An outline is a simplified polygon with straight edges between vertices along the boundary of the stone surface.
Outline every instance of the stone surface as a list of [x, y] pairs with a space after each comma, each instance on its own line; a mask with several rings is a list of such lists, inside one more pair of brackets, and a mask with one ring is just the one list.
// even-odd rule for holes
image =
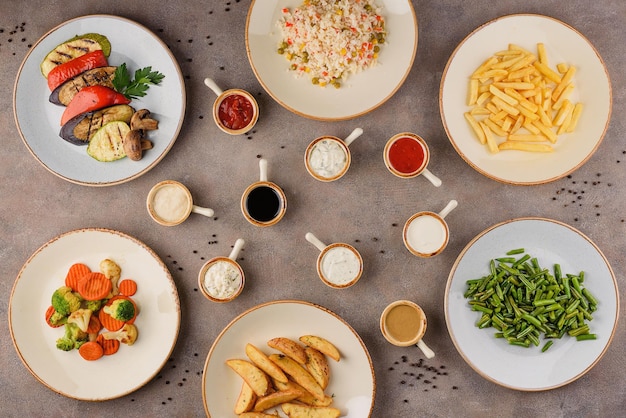
[[[446, 280], [457, 255], [474, 236], [494, 223], [521, 216], [539, 216], [566, 222], [590, 237], [609, 259], [624, 297], [626, 215], [624, 208], [626, 154], [624, 116], [626, 109], [626, 46], [622, 29], [626, 21], [626, 3], [620, 0], [546, 2], [541, 0], [413, 1], [419, 24], [419, 43], [414, 65], [405, 83], [389, 101], [371, 113], [350, 121], [324, 122], [305, 119], [282, 108], [261, 88], [247, 60], [244, 33], [249, 1], [235, 1], [135, 2], [121, 1], [41, 2], [5, 0], [0, 14], [1, 124], [3, 162], [0, 166], [0, 255], [4, 272], [0, 280], [0, 314], [7, 320], [10, 291], [22, 265], [38, 247], [63, 232], [86, 227], [103, 227], [123, 231], [146, 243], [165, 261], [177, 284], [182, 307], [182, 325], [174, 353], [155, 379], [137, 391], [119, 399], [98, 403], [80, 402], [57, 394], [38, 382], [23, 365], [12, 344], [7, 321], [0, 329], [0, 384], [3, 394], [0, 416], [203, 416], [202, 371], [209, 348], [222, 329], [238, 314], [258, 304], [277, 299], [303, 299], [327, 307], [343, 317], [360, 334], [371, 355], [377, 379], [374, 417], [520, 416], [597, 417], [620, 416], [626, 406], [625, 356], [626, 333], [620, 325], [605, 356], [583, 377], [567, 386], [544, 392], [520, 392], [500, 387], [477, 374], [458, 354], [447, 331], [443, 304]], [[92, 188], [71, 184], [49, 173], [31, 156], [21, 140], [12, 115], [12, 92], [16, 74], [30, 46], [53, 27], [76, 16], [99, 13], [121, 15], [147, 26], [168, 44], [183, 70], [188, 96], [185, 124], [172, 150], [154, 169], [136, 180], [112, 187]], [[490, 19], [513, 13], [538, 13], [560, 19], [583, 33], [603, 57], [612, 80], [613, 118], [597, 154], [570, 176], [544, 185], [525, 187], [502, 184], [480, 175], [461, 159], [448, 141], [439, 114], [438, 98], [441, 75], [451, 52], [467, 34]], [[386, 304], [405, 297], [422, 305], [429, 318], [426, 340], [438, 356], [425, 361], [418, 349], [389, 346], [379, 331], [378, 319]], [[404, 182], [392, 176], [383, 165], [382, 150], [387, 138], [400, 131], [413, 131], [427, 139], [433, 156], [429, 168], [443, 180], [443, 187], [435, 188], [422, 177]], [[460, 205], [447, 219], [452, 235], [446, 251], [428, 261], [411, 256], [402, 244], [401, 229], [408, 216], [422, 209], [438, 211], [453, 197]], [[214, 125], [210, 112], [215, 96], [202, 83], [208, 75], [222, 86], [246, 88], [258, 99], [262, 117], [248, 136], [229, 137]], [[328, 288], [317, 278], [315, 267], [318, 250], [304, 240], [305, 233], [311, 231], [324, 242], [344, 241], [358, 248], [367, 265], [359, 284], [342, 292]], [[197, 288], [197, 272], [208, 258], [228, 254], [237, 237], [247, 240], [239, 259], [248, 279], [243, 293], [235, 302], [219, 305], [208, 302]], [[258, 229], [247, 223], [239, 210], [240, 193], [258, 177], [258, 158], [269, 160], [270, 178], [284, 188], [289, 203], [285, 218], [272, 228]], [[310, 141], [324, 133], [344, 137], [359, 125], [366, 133], [351, 145], [352, 167], [341, 180], [330, 184], [315, 181], [305, 170], [302, 154]], [[215, 220], [194, 214], [180, 226], [165, 229], [151, 220], [145, 208], [145, 197], [152, 186], [163, 179], [176, 179], [189, 187], [197, 204], [215, 209]], [[425, 374], [419, 381], [412, 375]]]

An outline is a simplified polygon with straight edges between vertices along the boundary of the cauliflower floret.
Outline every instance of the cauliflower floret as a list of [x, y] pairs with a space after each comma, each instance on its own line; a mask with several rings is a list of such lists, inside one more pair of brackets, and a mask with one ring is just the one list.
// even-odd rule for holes
[[92, 314], [92, 310], [81, 308], [71, 313], [68, 318], [67, 321], [68, 324], [76, 324], [81, 331], [86, 332], [89, 325], [90, 319]]
[[109, 259], [105, 259], [100, 262], [99, 268], [101, 273], [105, 275], [112, 283], [112, 288], [110, 293], [106, 298], [111, 298], [119, 293], [118, 286], [118, 282], [121, 276], [121, 269], [119, 265], [113, 261]]
[[120, 330], [107, 332], [102, 334], [104, 339], [111, 340], [115, 339], [119, 341], [130, 346], [134, 344], [137, 338], [138, 334], [138, 330], [134, 325], [130, 324], [125, 324]]

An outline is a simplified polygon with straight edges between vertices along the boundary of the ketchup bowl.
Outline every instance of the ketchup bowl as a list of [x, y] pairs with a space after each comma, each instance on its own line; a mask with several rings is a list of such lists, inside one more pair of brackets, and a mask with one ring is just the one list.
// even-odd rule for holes
[[253, 128], [258, 119], [259, 111], [258, 104], [252, 95], [246, 91], [241, 89], [231, 89], [224, 91], [210, 78], [205, 78], [204, 83], [218, 96], [213, 105], [213, 117], [216, 124], [222, 131], [228, 134], [233, 135], [245, 134]]

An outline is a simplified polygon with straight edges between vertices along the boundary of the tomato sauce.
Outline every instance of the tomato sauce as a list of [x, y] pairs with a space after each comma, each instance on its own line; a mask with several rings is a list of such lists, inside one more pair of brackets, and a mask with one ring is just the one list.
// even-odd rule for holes
[[409, 137], [401, 137], [394, 142], [390, 147], [388, 153], [388, 159], [391, 166], [397, 171], [404, 174], [409, 174], [414, 173], [423, 167], [425, 160], [425, 150], [421, 143], [414, 139]]
[[219, 120], [226, 128], [236, 130], [242, 129], [249, 125], [253, 118], [254, 111], [252, 103], [244, 96], [238, 94], [234, 94], [228, 96], [221, 101], [219, 108]]

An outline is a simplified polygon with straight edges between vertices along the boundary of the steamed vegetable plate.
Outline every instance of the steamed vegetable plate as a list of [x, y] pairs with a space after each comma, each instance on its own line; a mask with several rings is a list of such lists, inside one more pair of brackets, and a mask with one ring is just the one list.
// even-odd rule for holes
[[63, 336], [56, 340], [56, 348], [63, 351], [77, 350], [85, 360], [94, 361], [105, 355], [115, 354], [119, 350], [120, 344], [133, 345], [137, 339], [138, 331], [134, 323], [139, 311], [136, 302], [131, 298], [137, 292], [137, 283], [131, 279], [121, 280], [121, 268], [113, 260], [105, 259], [100, 262], [98, 271], [92, 271], [90, 267], [82, 263], [75, 263], [68, 270], [64, 284], [54, 291], [51, 297], [51, 304], [45, 312], [46, 323], [53, 328], [65, 327]]
[[87, 153], [96, 160], [106, 162], [114, 161], [127, 157], [135, 161], [141, 159], [144, 151], [152, 148], [152, 143], [147, 137], [148, 131], [158, 129], [158, 122], [150, 117], [150, 111], [146, 109], [135, 110], [130, 104], [135, 99], [143, 97], [150, 86], [160, 84], [164, 75], [147, 67], [136, 70], [132, 77], [125, 63], [118, 66], [109, 66], [108, 59], [112, 47], [106, 36], [95, 33], [78, 35], [60, 44], [47, 54], [40, 66], [42, 74], [47, 80], [51, 93], [49, 99], [51, 103], [65, 107], [60, 123], [62, 127], [59, 135], [68, 142], [77, 145], [87, 145]]

